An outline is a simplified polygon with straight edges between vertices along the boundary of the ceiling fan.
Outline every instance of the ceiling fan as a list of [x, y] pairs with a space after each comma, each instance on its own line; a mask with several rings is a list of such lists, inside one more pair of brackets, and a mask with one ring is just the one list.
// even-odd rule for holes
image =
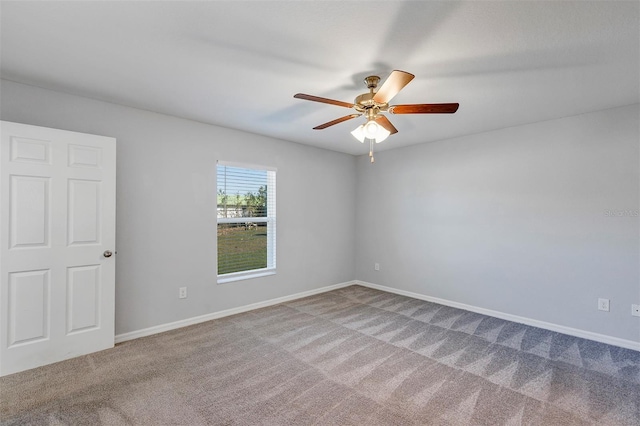
[[366, 77], [364, 81], [369, 91], [356, 97], [353, 103], [345, 102], [301, 93], [295, 94], [294, 98], [318, 102], [354, 109], [356, 113], [350, 114], [317, 126], [312, 129], [321, 130], [357, 117], [365, 116], [367, 121], [350, 133], [361, 142], [368, 138], [370, 143], [370, 154], [371, 162], [374, 162], [373, 151], [373, 142], [380, 143], [390, 135], [399, 132], [383, 113], [400, 114], [424, 114], [455, 113], [459, 107], [459, 103], [421, 104], [389, 105], [390, 100], [402, 90], [415, 76], [404, 71], [394, 70], [376, 92], [380, 77], [374, 75]]

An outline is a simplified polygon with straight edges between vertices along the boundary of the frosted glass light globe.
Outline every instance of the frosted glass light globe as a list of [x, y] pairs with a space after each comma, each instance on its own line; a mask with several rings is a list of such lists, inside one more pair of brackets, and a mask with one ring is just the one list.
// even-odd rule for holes
[[375, 139], [378, 135], [380, 126], [375, 122], [375, 121], [371, 120], [364, 125], [364, 134], [366, 138], [371, 139]]

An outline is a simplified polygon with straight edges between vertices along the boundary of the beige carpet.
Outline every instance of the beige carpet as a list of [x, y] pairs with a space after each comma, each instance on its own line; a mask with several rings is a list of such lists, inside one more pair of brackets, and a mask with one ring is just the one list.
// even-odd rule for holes
[[352, 287], [120, 344], [113, 349], [2, 378], [0, 416], [3, 425], [351, 425], [507, 425], [640, 424], [640, 353], [358, 286]]

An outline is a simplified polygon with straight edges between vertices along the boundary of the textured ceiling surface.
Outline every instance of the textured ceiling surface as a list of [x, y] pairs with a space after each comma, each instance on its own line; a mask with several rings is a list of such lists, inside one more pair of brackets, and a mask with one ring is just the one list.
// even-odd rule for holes
[[454, 115], [387, 115], [399, 131], [376, 148], [382, 150], [637, 103], [640, 97], [640, 2], [594, 1], [421, 2], [243, 1], [183, 2], [1, 2], [1, 75], [5, 79], [352, 154], [363, 154], [369, 150], [349, 134], [364, 119], [359, 118], [322, 130], [311, 130], [314, 126], [351, 113], [346, 108], [294, 99], [293, 95], [299, 92], [351, 102], [357, 95], [367, 91], [362, 79], [373, 73], [385, 78], [393, 68], [411, 72], [417, 77], [396, 96], [391, 104], [460, 102], [460, 109]]

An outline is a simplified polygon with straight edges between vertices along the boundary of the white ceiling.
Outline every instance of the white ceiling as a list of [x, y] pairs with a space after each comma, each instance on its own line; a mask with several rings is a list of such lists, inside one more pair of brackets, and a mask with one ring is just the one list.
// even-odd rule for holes
[[460, 102], [460, 109], [453, 115], [388, 115], [399, 131], [376, 148], [382, 150], [636, 103], [640, 97], [640, 1], [429, 2], [239, 1], [192, 2], [1, 2], [1, 76], [6, 79], [348, 153], [361, 155], [369, 150], [348, 133], [364, 119], [357, 119], [318, 131], [311, 127], [351, 113], [345, 108], [294, 99], [293, 94], [300, 92], [352, 102], [356, 95], [367, 91], [361, 78], [373, 73], [385, 78], [393, 68], [412, 72], [416, 77], [391, 104]]

